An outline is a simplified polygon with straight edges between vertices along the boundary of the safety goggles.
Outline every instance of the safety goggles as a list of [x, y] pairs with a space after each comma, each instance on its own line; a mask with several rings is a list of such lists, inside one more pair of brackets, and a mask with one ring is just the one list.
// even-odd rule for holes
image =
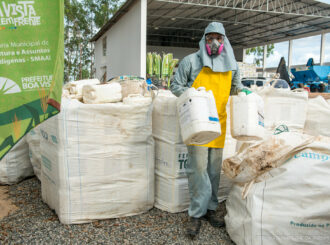
[[206, 35], [206, 41], [209, 43], [213, 43], [211, 42], [215, 39], [219, 42], [221, 43], [223, 40], [223, 35], [217, 34], [210, 34]]

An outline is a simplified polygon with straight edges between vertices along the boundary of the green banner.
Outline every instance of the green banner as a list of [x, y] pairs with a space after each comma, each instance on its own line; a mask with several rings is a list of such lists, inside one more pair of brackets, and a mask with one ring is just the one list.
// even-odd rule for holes
[[60, 108], [60, 103], [63, 80], [64, 52], [64, 0], [0, 0], [0, 159], [28, 132], [34, 127], [43, 121], [57, 113]]

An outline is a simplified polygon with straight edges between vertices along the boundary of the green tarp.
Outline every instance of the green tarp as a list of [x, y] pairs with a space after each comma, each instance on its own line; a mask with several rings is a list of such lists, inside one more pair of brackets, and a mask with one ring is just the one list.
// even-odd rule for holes
[[64, 50], [64, 0], [0, 0], [0, 159], [28, 132], [35, 126], [50, 117], [56, 114], [60, 108], [61, 91], [63, 82]]

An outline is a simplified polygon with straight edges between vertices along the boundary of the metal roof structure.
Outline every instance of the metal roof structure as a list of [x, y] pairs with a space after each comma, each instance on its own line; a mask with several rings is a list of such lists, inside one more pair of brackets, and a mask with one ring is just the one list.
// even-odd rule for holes
[[[209, 22], [216, 21], [223, 23], [228, 37], [232, 45], [236, 47], [250, 47], [288, 40], [296, 38], [330, 32], [330, 4], [320, 2], [316, 0], [147, 0], [147, 45], [164, 46], [185, 47], [198, 48], [198, 43], [203, 34], [205, 28]], [[121, 16], [127, 12], [135, 0], [128, 0], [93, 38], [91, 41], [95, 41], [103, 35]]]

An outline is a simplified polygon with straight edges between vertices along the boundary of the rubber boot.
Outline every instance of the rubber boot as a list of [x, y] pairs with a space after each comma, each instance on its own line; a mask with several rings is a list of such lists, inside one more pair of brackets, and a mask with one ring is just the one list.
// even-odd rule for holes
[[197, 236], [200, 230], [201, 224], [201, 219], [199, 218], [190, 217], [189, 221], [188, 222], [186, 230], [187, 234], [187, 236], [193, 239]]
[[207, 210], [207, 213], [202, 217], [209, 222], [211, 226], [219, 228], [222, 227], [226, 226], [225, 225], [224, 221], [219, 219], [219, 218], [216, 217], [216, 211], [211, 210]]

